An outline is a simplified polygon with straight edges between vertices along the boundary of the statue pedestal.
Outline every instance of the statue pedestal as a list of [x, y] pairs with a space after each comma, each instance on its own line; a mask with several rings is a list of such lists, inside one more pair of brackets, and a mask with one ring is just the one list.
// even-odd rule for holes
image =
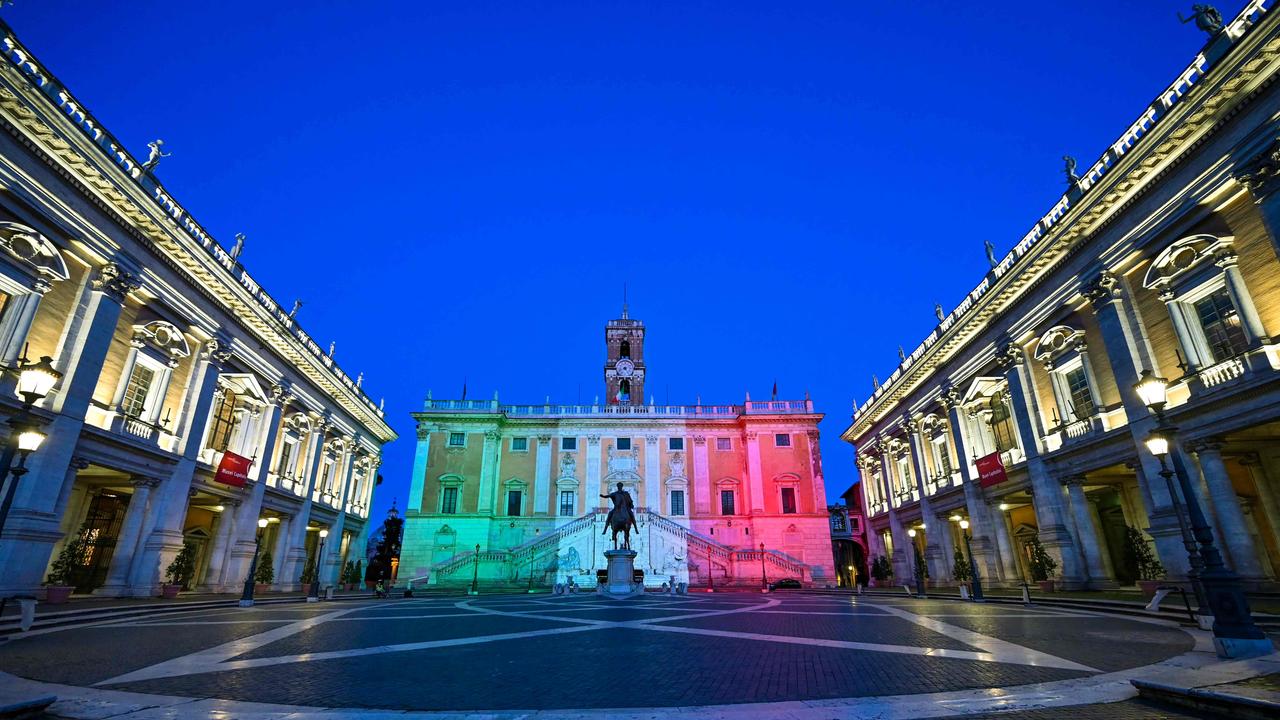
[[633, 582], [634, 574], [634, 562], [637, 555], [637, 551], [621, 549], [617, 550], [606, 550], [604, 554], [607, 560], [607, 583], [600, 588], [601, 592], [612, 595], [628, 595], [638, 592], [643, 592], [643, 586], [638, 586]]

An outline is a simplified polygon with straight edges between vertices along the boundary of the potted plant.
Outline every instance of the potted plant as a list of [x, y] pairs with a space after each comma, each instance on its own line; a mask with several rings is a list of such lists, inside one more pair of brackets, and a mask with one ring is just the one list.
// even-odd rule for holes
[[304, 591], [308, 591], [310, 586], [315, 580], [317, 576], [316, 562], [314, 558], [308, 558], [304, 565], [300, 579]]
[[1138, 576], [1137, 583], [1146, 598], [1152, 598], [1165, 574], [1165, 570], [1155, 555], [1150, 546], [1139, 530], [1131, 526], [1126, 526], [1126, 550], [1133, 560]]
[[870, 570], [874, 585], [878, 587], [887, 582], [893, 575], [893, 571], [892, 566], [885, 556], [881, 555], [873, 559]]
[[349, 562], [350, 567], [350, 571], [347, 575], [345, 589], [349, 591], [355, 590], [362, 580], [363, 576], [362, 562], [359, 559], [353, 562]]
[[273, 557], [270, 551], [266, 551], [261, 554], [255, 574], [255, 593], [268, 592], [274, 581]]
[[1028, 541], [1028, 548], [1030, 556], [1029, 565], [1033, 580], [1037, 582], [1041, 592], [1054, 592], [1054, 580], [1050, 577], [1057, 567], [1057, 562], [1047, 553], [1037, 535]]
[[959, 583], [968, 583], [972, 578], [972, 573], [970, 565], [962, 550], [956, 549], [953, 560], [953, 577]]
[[187, 589], [194, 573], [195, 565], [195, 553], [196, 549], [194, 543], [184, 543], [183, 547], [174, 558], [165, 571], [166, 583], [162, 584], [162, 596], [167, 599], [175, 598], [181, 590]]
[[59, 604], [66, 603], [74, 590], [74, 586], [70, 584], [72, 572], [83, 563], [86, 547], [84, 527], [73, 536], [69, 538], [50, 568], [46, 583], [46, 602], [50, 604]]

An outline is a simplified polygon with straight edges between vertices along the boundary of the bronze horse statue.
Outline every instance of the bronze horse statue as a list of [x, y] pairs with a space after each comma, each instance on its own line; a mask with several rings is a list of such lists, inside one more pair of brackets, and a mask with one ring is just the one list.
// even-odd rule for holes
[[606, 519], [604, 534], [612, 530], [612, 538], [614, 549], [618, 549], [618, 543], [617, 536], [620, 531], [624, 534], [623, 549], [630, 550], [630, 531], [637, 528], [633, 501], [629, 493], [624, 488], [622, 483], [618, 481], [616, 490], [612, 493], [600, 497], [612, 500], [613, 506]]

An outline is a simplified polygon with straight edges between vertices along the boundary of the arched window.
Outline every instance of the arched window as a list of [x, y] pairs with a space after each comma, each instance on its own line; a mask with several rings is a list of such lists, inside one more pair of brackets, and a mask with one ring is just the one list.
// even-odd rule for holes
[[624, 402], [629, 401], [629, 397], [631, 392], [631, 386], [629, 380], [623, 379], [620, 384], [619, 391], [619, 401]]
[[624, 340], [621, 344], [620, 349], [620, 358], [630, 358], [631, 350], [629, 341]]

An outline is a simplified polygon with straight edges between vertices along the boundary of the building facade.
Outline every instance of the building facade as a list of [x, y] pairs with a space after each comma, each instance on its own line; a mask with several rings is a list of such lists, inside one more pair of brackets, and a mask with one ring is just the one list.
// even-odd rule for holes
[[844, 503], [828, 506], [832, 551], [837, 587], [852, 588], [860, 584], [865, 585], [869, 576], [868, 557], [867, 528], [862, 506], [861, 489], [856, 483], [841, 494]]
[[[395, 438], [378, 405], [302, 330], [295, 315], [276, 304], [238, 262], [239, 248], [228, 254], [159, 182], [154, 169], [132, 157], [1, 22], [4, 43], [0, 77], [0, 239], [0, 412], [11, 417], [20, 407], [13, 386], [22, 361], [48, 357], [62, 378], [32, 410], [48, 435], [17, 484], [0, 542], [0, 594], [38, 592], [51, 562], [69, 538], [83, 538], [88, 548], [75, 561], [70, 581], [81, 591], [112, 595], [149, 595], [156, 592], [170, 561], [186, 543], [197, 549], [193, 588], [233, 592], [243, 585], [254, 550], [258, 518], [269, 519], [261, 547], [270, 554], [278, 588], [297, 587], [304, 564], [316, 562], [324, 579], [332, 582], [350, 544], [366, 523], [383, 444]], [[249, 461], [243, 486], [214, 481], [227, 456]], [[317, 555], [321, 529], [330, 531], [323, 558]]]
[[1163, 463], [1144, 444], [1157, 422], [1133, 389], [1144, 370], [1170, 380], [1167, 416], [1178, 429], [1170, 464], [1190, 474], [1229, 563], [1253, 587], [1273, 584], [1280, 569], [1280, 324], [1280, 93], [1274, 81], [1280, 64], [1280, 18], [1255, 1], [1227, 24], [1082, 176], [1067, 166], [1067, 192], [1003, 259], [988, 251], [992, 269], [950, 315], [938, 308], [939, 324], [857, 410], [843, 438], [856, 446], [873, 554], [890, 556], [898, 578], [910, 577], [909, 529], [916, 528], [931, 579], [950, 579], [962, 520], [969, 521], [975, 560], [984, 582], [1015, 584], [1032, 577], [1027, 561], [1037, 543], [1056, 561], [1055, 579], [1065, 588], [1124, 586], [1138, 578], [1127, 530], [1133, 527], [1153, 546], [1170, 579], [1186, 578], [1188, 560]]
[[828, 527], [816, 415], [810, 400], [747, 402], [742, 405], [660, 406], [643, 402], [645, 324], [629, 317], [624, 307], [623, 316], [606, 324], [605, 405], [502, 405], [496, 400], [426, 400], [424, 410], [416, 414], [418, 443], [405, 522], [399, 581], [460, 586], [476, 578], [487, 585], [573, 583], [593, 587], [612, 541], [603, 534], [608, 501], [600, 498], [621, 483], [635, 501], [638, 526], [631, 543], [648, 586], [674, 581], [696, 584], [759, 585], [763, 579], [793, 578], [820, 586], [833, 582]]

